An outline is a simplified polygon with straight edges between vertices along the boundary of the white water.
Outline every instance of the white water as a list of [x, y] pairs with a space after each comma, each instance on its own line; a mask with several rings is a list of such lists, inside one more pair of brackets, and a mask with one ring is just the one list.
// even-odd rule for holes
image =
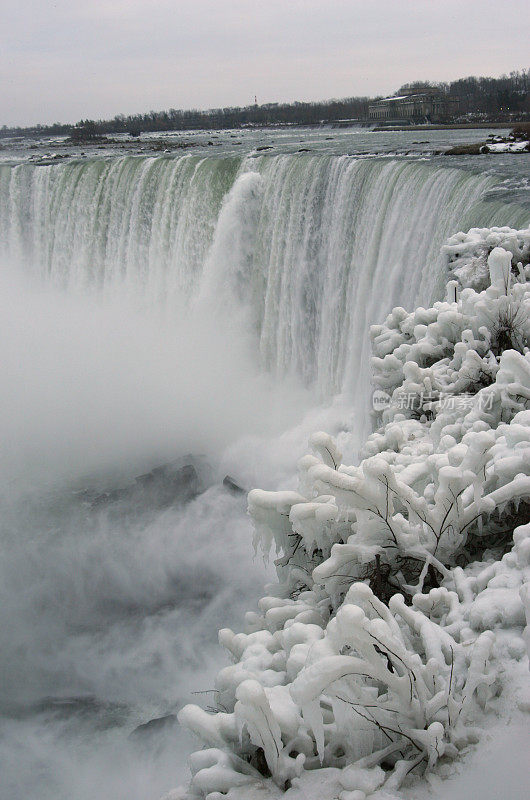
[[[187, 703], [190, 691], [210, 688], [218, 654], [212, 647], [217, 627], [240, 623], [242, 613], [260, 593], [266, 570], [253, 560], [243, 500], [224, 491], [218, 481], [229, 471], [246, 487], [287, 485], [310, 431], [325, 426], [353, 452], [367, 425], [368, 326], [397, 304], [409, 307], [429, 302], [445, 281], [438, 249], [446, 235], [472, 225], [523, 224], [529, 215], [517, 207], [481, 201], [495, 179], [423, 162], [355, 160], [349, 157], [300, 155], [250, 158], [120, 158], [44, 167], [0, 167], [0, 259], [3, 265], [0, 335], [3, 371], [0, 381], [2, 458], [0, 495], [4, 504], [0, 531], [4, 552], [0, 575], [0, 648], [3, 678], [0, 696], [0, 797], [4, 800], [154, 799], [182, 779], [187, 744], [176, 731], [165, 731], [140, 747], [126, 737], [135, 726]], [[148, 510], [139, 515], [129, 508], [89, 510], [72, 495], [72, 486], [112, 488], [149, 467], [190, 451], [206, 453], [213, 463], [213, 486], [184, 509]], [[60, 708], [56, 698], [83, 698]]]
[[[292, 373], [317, 386], [322, 397], [353, 388], [368, 324], [396, 304], [427, 303], [441, 286], [439, 248], [445, 237], [457, 229], [506, 222], [506, 205], [479, 202], [495, 182], [491, 176], [432, 166], [425, 162], [357, 160], [348, 156], [280, 156], [242, 159], [185, 156], [177, 159], [126, 157], [45, 167], [26, 166], [0, 168], [0, 238], [8, 258], [69, 291], [127, 297], [138, 306], [163, 310], [167, 318], [184, 314], [195, 297], [210, 292], [218, 313], [217, 286], [222, 287], [225, 320], [246, 305], [250, 330], [257, 335], [262, 366], [279, 377]], [[528, 214], [514, 206], [509, 213], [525, 220]]]

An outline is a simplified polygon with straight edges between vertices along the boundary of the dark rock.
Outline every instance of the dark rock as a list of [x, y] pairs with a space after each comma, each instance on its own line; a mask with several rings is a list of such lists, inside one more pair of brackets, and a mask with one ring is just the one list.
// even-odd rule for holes
[[515, 125], [510, 135], [515, 139], [522, 139], [526, 140], [530, 138], [530, 121], [525, 123], [519, 123]]
[[129, 736], [129, 738], [138, 738], [159, 733], [175, 725], [177, 721], [177, 715], [172, 713], [161, 717], [152, 719], [136, 727]]
[[187, 464], [183, 466], [171, 464], [167, 464], [155, 468], [149, 472], [136, 478], [136, 486], [144, 496], [144, 500], [148, 501], [149, 505], [164, 506], [169, 505], [176, 501], [186, 502], [197, 496], [200, 490], [199, 476], [194, 464]]
[[445, 151], [445, 155], [477, 155], [483, 153], [484, 141], [479, 143], [456, 146]]
[[140, 511], [159, 508], [163, 508], [176, 504], [186, 503], [193, 499], [205, 489], [207, 465], [190, 455], [170, 463], [155, 467], [149, 472], [136, 477], [134, 483], [124, 487], [102, 492], [97, 492], [90, 490], [77, 493], [79, 498], [93, 509], [109, 506], [120, 503], [126, 503], [132, 510], [136, 509]]
[[272, 146], [264, 145], [262, 146], [258, 146], [256, 149], [256, 151], [261, 151], [268, 150], [272, 149]]
[[223, 480], [223, 486], [227, 489], [233, 494], [246, 494], [245, 490], [237, 484], [231, 476], [226, 475]]

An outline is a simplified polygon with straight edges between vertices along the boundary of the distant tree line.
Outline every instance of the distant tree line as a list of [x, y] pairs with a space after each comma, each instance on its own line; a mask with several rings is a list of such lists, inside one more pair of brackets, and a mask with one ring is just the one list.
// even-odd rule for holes
[[[71, 135], [75, 138], [85, 140], [116, 133], [125, 133], [136, 136], [143, 132], [178, 130], [212, 130], [253, 126], [265, 126], [290, 124], [303, 125], [316, 125], [347, 120], [368, 120], [368, 107], [371, 97], [353, 97], [343, 99], [317, 102], [271, 103], [241, 107], [230, 107], [205, 110], [186, 110], [172, 109], [125, 116], [121, 113], [110, 120], [82, 120], [75, 126], [57, 123], [26, 128], [3, 126], [0, 130], [0, 137], [14, 136]], [[492, 120], [527, 120], [530, 116], [530, 70], [521, 70], [497, 78], [477, 77], [463, 78], [450, 83], [417, 82], [406, 84], [400, 88], [400, 92], [418, 88], [435, 89], [458, 99], [458, 116], [478, 115]]]
[[530, 115], [530, 69], [519, 71], [512, 71], [509, 76], [504, 75], [498, 78], [480, 77], [470, 77], [462, 78], [450, 83], [417, 82], [406, 84], [400, 88], [399, 93], [404, 93], [408, 90], [417, 88], [436, 89], [458, 100], [458, 115], [463, 116], [469, 114], [487, 115], [489, 119], [508, 117], [516, 115], [524, 119], [525, 115]]

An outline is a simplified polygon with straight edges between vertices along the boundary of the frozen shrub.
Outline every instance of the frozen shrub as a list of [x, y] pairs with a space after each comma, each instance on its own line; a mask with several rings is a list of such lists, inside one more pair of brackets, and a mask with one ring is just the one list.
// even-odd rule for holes
[[495, 630], [503, 628], [522, 633], [529, 611], [530, 507], [530, 277], [528, 270], [530, 232], [498, 228], [453, 236], [445, 250], [454, 268], [446, 300], [410, 313], [396, 308], [382, 325], [372, 327], [374, 385], [378, 393], [377, 430], [366, 440], [359, 465], [345, 465], [332, 439], [323, 432], [311, 436], [311, 452], [299, 462], [299, 491], [251, 491], [248, 503], [257, 538], [266, 553], [275, 548], [278, 583], [246, 618], [246, 633], [221, 630], [219, 639], [234, 661], [217, 675], [218, 713], [186, 705], [179, 719], [209, 747], [191, 757], [192, 779], [187, 798], [219, 798], [232, 787], [269, 786], [274, 797], [313, 770], [325, 767], [337, 769], [344, 800], [397, 789], [409, 774], [432, 769], [440, 758], [450, 759], [477, 736], [475, 725], [503, 688]]

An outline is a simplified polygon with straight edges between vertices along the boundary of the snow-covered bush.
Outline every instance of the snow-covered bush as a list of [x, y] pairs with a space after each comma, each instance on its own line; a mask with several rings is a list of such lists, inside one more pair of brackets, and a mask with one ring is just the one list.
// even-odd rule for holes
[[449, 238], [446, 244], [442, 249], [453, 277], [457, 278], [463, 286], [467, 286], [479, 290], [486, 288], [490, 282], [490, 278], [488, 266], [488, 257], [493, 248], [500, 247], [511, 254], [512, 272], [519, 272], [519, 263], [524, 268], [528, 266], [530, 259], [530, 243], [527, 230], [517, 231], [508, 227], [495, 227], [493, 228], [473, 228], [467, 233], [460, 232]]
[[360, 800], [380, 788], [396, 790], [411, 772], [431, 769], [441, 759], [451, 758], [476, 737], [475, 723], [503, 688], [495, 631], [504, 627], [522, 632], [529, 595], [530, 528], [530, 232], [501, 228], [458, 234], [444, 248], [455, 279], [449, 282], [446, 300], [410, 313], [398, 308], [372, 330], [375, 432], [367, 439], [359, 465], [344, 465], [332, 438], [321, 432], [311, 438], [312, 453], [300, 460], [299, 491], [267, 492], [253, 489], [248, 498], [258, 543], [267, 551], [275, 548], [278, 583], [246, 618], [246, 633], [220, 632], [220, 640], [235, 662], [220, 672], [216, 682], [217, 714], [187, 705], [178, 718], [210, 748], [192, 755], [192, 784], [183, 797], [218, 800], [231, 789], [268, 784], [270, 798], [298, 784], [310, 770], [332, 769], [342, 789], [341, 800]]

